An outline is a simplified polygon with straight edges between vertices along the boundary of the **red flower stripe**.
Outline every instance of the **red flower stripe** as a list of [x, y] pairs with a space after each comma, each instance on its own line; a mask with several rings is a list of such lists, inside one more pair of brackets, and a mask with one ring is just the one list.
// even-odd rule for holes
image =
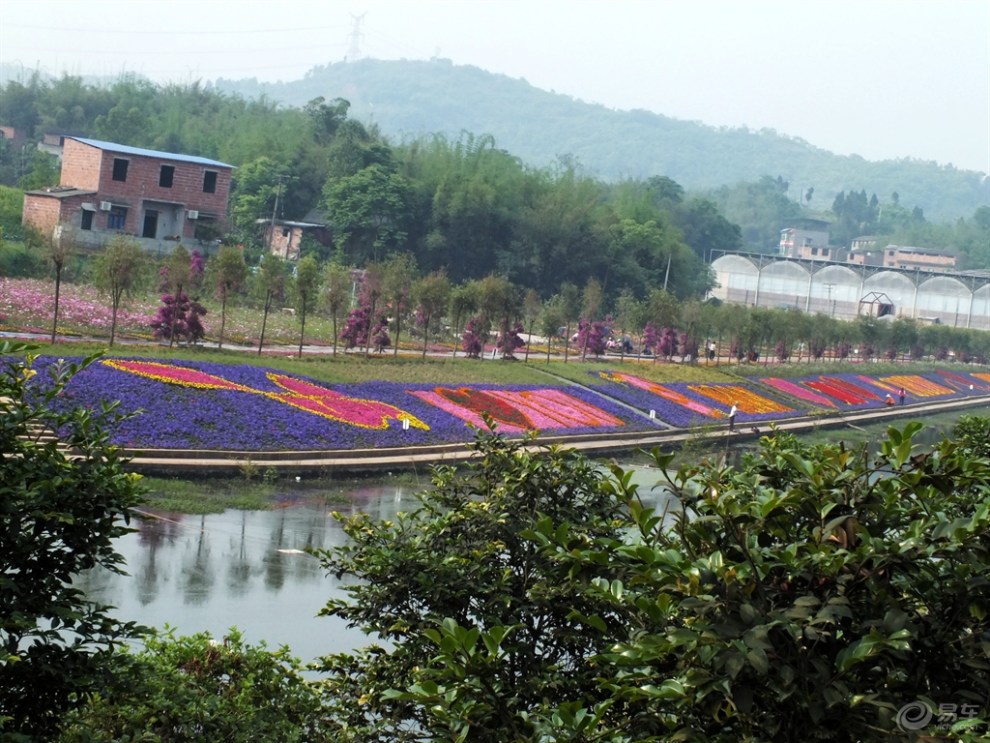
[[815, 380], [808, 380], [803, 383], [815, 390], [849, 405], [863, 404], [865, 399], [852, 394], [835, 385], [829, 380], [821, 379]]

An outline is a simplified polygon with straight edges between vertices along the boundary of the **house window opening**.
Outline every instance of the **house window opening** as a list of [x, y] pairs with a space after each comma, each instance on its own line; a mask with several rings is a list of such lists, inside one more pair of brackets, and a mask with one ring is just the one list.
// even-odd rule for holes
[[112, 180], [115, 181], [124, 182], [127, 180], [128, 160], [121, 158], [114, 158], [113, 165]]
[[87, 231], [92, 230], [93, 218], [94, 212], [89, 210], [83, 210], [81, 214], [81, 229]]
[[159, 181], [159, 186], [163, 188], [171, 188], [173, 184], [175, 166], [163, 165], [161, 167]]
[[107, 218], [107, 229], [113, 229], [120, 230], [124, 229], [126, 221], [127, 210], [120, 207], [113, 207]]
[[204, 171], [203, 188], [203, 193], [216, 193], [217, 177], [218, 173], [214, 171]]

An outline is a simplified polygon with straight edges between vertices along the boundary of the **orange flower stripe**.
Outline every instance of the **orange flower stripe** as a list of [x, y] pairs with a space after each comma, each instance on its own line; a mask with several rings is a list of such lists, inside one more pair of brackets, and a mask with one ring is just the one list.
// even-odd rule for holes
[[922, 377], [918, 375], [895, 375], [881, 378], [881, 381], [887, 382], [898, 387], [903, 387], [910, 394], [917, 397], [928, 397], [953, 394], [953, 390]]
[[765, 397], [744, 387], [736, 385], [693, 385], [688, 385], [688, 389], [730, 407], [735, 404], [741, 412], [751, 414], [780, 413], [793, 412], [793, 408], [789, 407]]
[[874, 379], [864, 375], [856, 375], [856, 379], [867, 384], [880, 388], [890, 393], [895, 394], [899, 391], [899, 387], [885, 382], [882, 378]]
[[705, 405], [661, 384], [621, 372], [600, 371], [599, 375], [603, 379], [621, 384], [625, 384], [643, 390], [705, 416], [713, 418], [724, 418], [727, 414], [720, 410]]
[[980, 379], [985, 381], [990, 382], [990, 374], [981, 373], [979, 372], [973, 372], [972, 375], [973, 376]]
[[114, 369], [168, 384], [203, 390], [227, 390], [261, 395], [273, 400], [328, 419], [363, 428], [383, 430], [389, 427], [390, 420], [409, 421], [410, 426], [429, 431], [429, 426], [414, 416], [394, 406], [380, 401], [348, 397], [335, 391], [284, 375], [268, 373], [267, 377], [285, 392], [269, 392], [242, 385], [195, 369], [154, 362], [119, 360], [104, 360], [102, 363]]

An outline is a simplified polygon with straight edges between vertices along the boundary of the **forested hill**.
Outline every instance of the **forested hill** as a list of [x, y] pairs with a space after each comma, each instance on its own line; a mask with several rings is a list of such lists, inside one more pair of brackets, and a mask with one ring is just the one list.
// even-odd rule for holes
[[765, 175], [786, 179], [796, 202], [813, 187], [812, 208], [827, 209], [838, 191], [865, 191], [887, 202], [895, 191], [902, 206], [920, 207], [929, 220], [944, 221], [971, 216], [978, 207], [990, 204], [990, 180], [977, 173], [914, 158], [872, 162], [857, 156], [840, 156], [771, 130], [712, 127], [639, 110], [618, 111], [533, 87], [528, 82], [445, 61], [392, 61], [364, 60], [314, 68], [302, 80], [270, 84], [249, 80], [217, 80], [216, 89], [249, 98], [264, 97], [292, 106], [301, 106], [319, 96], [349, 100], [351, 118], [374, 123], [395, 142], [429, 133], [493, 135], [497, 146], [533, 165], [545, 166], [561, 155], [576, 158], [590, 173], [607, 180], [665, 175], [691, 190], [755, 181]]

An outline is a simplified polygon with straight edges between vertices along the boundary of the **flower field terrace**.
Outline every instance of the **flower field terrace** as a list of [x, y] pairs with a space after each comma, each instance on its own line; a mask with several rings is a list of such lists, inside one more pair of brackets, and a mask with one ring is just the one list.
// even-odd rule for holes
[[800, 410], [750, 381], [724, 382], [656, 382], [634, 373], [611, 370], [600, 370], [591, 373], [596, 377], [602, 391], [640, 410], [653, 411], [660, 420], [672, 426], [683, 427], [727, 422], [728, 413], [734, 404], [738, 407], [737, 420], [754, 422], [774, 420], [803, 414]]
[[[50, 332], [54, 310], [54, 283], [50, 280], [0, 278], [0, 327], [10, 330], [33, 332]], [[59, 334], [109, 337], [112, 318], [110, 299], [93, 285], [62, 282], [60, 289], [58, 328]], [[124, 296], [117, 316], [117, 334], [140, 338], [150, 338], [151, 326], [160, 305], [160, 294], [146, 293], [140, 295]], [[261, 328], [261, 311], [247, 307], [228, 305], [224, 330], [225, 343], [257, 343]], [[266, 341], [272, 343], [297, 343], [299, 336], [299, 320], [292, 314], [281, 312], [280, 308], [270, 313], [266, 326]], [[198, 294], [208, 313], [203, 319], [207, 342], [216, 340], [220, 326], [220, 304], [207, 290], [191, 293]], [[307, 319], [306, 343], [332, 345], [332, 322], [313, 312]]]
[[635, 373], [611, 370], [590, 371], [596, 389], [642, 411], [653, 411], [662, 422], [677, 427], [726, 423], [729, 409], [736, 404], [738, 423], [780, 420], [793, 417], [886, 407], [888, 393], [897, 402], [900, 388], [904, 388], [907, 403], [985, 394], [990, 390], [990, 374], [980, 373], [935, 371], [926, 373], [869, 375], [856, 373], [821, 374], [790, 378], [772, 377], [754, 377], [736, 382], [657, 382]]
[[[332, 384], [262, 366], [135, 358], [105, 358], [82, 371], [70, 382], [60, 399], [61, 405], [95, 407], [118, 400], [120, 413], [139, 413], [124, 420], [112, 432], [113, 443], [128, 449], [195, 449], [229, 451], [278, 451], [345, 450], [467, 442], [473, 439], [475, 426], [482, 425], [481, 412], [487, 412], [508, 435], [531, 430], [547, 434], [575, 434], [655, 430], [655, 424], [588, 390], [568, 385], [450, 385], [371, 382]], [[49, 377], [44, 370], [58, 359], [48, 356], [37, 358], [35, 383], [44, 384]]]
[[[33, 279], [13, 279], [0, 277], [0, 323], [4, 328], [50, 332], [54, 310], [54, 289], [53, 282]], [[60, 289], [59, 312], [59, 332], [78, 334], [104, 333], [109, 335], [112, 320], [110, 302], [94, 286], [63, 283]], [[157, 309], [157, 303], [148, 299], [135, 299], [125, 298], [118, 311], [117, 322], [118, 331], [146, 336], [150, 336], [150, 324]]]

